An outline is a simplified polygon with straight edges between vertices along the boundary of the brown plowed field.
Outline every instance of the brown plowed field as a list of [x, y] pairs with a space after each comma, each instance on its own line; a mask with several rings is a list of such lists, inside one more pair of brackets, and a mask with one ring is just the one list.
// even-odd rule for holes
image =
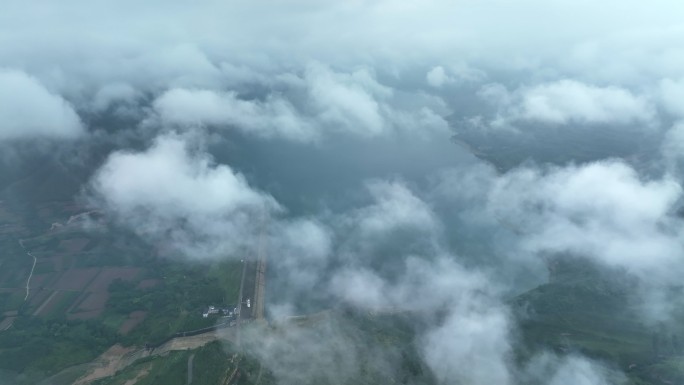
[[[134, 279], [140, 272], [141, 268], [125, 267], [107, 267], [101, 269], [99, 273], [90, 283], [75, 303], [68, 316], [69, 319], [88, 319], [97, 317], [101, 315], [105, 308], [109, 295], [108, 289], [110, 284], [116, 279], [120, 279], [128, 281]], [[132, 329], [137, 323], [131, 326]]]
[[103, 291], [107, 292], [110, 284], [116, 279], [131, 280], [139, 274], [141, 270], [140, 268], [128, 267], [109, 267], [107, 268], [103, 268], [100, 274], [88, 287], [85, 291]]
[[39, 306], [33, 314], [35, 316], [50, 314], [53, 309], [60, 304], [69, 293], [63, 292], [51, 292], [49, 297]]
[[30, 286], [32, 291], [41, 287], [49, 287], [53, 285], [51, 284], [58, 279], [60, 273], [46, 273], [44, 274], [34, 274], [31, 280]]
[[80, 291], [93, 280], [100, 270], [99, 268], [81, 268], [75, 269], [66, 270], [55, 284], [54, 288], [58, 290]]
[[94, 310], [103, 309], [109, 297], [108, 292], [104, 291], [98, 291], [96, 292], [91, 292], [79, 306], [78, 309], [80, 311], [87, 311]]
[[60, 271], [64, 269], [63, 257], [60, 255], [56, 256], [53, 256], [46, 259], [51, 261], [55, 270], [56, 271]]

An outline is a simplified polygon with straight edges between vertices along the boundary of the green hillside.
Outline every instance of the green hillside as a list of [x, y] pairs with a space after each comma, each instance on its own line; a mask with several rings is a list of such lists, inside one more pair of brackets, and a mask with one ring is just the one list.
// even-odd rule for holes
[[[634, 383], [659, 384], [663, 381], [684, 381], [684, 352], [680, 341], [684, 333], [684, 318], [679, 314], [674, 315], [675, 319], [664, 322], [649, 321], [638, 304], [641, 300], [638, 285], [624, 273], [603, 271], [585, 261], [569, 259], [556, 261], [552, 266], [550, 282], [514, 298], [513, 305], [518, 316], [525, 349], [519, 352], [522, 358], [542, 349], [550, 349], [559, 354], [578, 353], [616, 366], [626, 373]], [[679, 296], [680, 289], [672, 288], [673, 297]]]

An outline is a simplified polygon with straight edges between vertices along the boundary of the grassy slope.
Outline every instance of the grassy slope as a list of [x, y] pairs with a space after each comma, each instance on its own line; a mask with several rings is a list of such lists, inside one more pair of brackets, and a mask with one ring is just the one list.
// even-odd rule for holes
[[527, 350], [520, 353], [522, 359], [540, 349], [551, 349], [560, 354], [576, 352], [617, 366], [628, 374], [633, 383], [654, 384], [657, 377], [670, 378], [684, 378], [682, 351], [676, 340], [684, 334], [682, 319], [667, 323], [646, 323], [633, 304], [638, 301], [633, 295], [633, 283], [625, 276], [618, 274], [607, 276], [586, 265], [568, 263], [557, 267], [550, 283], [543, 285], [520, 296], [513, 301], [519, 317], [521, 333]]

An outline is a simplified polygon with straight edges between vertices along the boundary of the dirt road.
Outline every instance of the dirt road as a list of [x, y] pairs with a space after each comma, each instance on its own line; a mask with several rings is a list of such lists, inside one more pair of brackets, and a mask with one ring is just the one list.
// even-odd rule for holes
[[193, 363], [195, 355], [194, 353], [188, 358], [187, 369], [187, 385], [191, 385], [193, 380]]

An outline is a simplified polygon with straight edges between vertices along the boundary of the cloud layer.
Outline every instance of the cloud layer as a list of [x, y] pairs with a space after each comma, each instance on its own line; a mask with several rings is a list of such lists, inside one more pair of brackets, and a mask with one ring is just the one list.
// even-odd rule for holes
[[615, 124], [627, 125], [637, 123], [649, 128], [654, 122], [655, 110], [647, 98], [635, 95], [625, 89], [611, 86], [598, 87], [566, 79], [520, 89], [511, 94], [502, 85], [488, 85], [481, 90], [480, 96], [498, 105], [497, 108], [500, 112], [492, 123], [494, 127], [530, 123], [539, 123], [555, 126], [571, 124], [577, 126]]
[[316, 63], [307, 65], [303, 75], [284, 73], [268, 81], [271, 92], [262, 97], [244, 98], [234, 91], [176, 88], [165, 92], [153, 102], [154, 110], [163, 124], [181, 128], [193, 128], [205, 126], [220, 126], [232, 128], [262, 138], [283, 138], [300, 142], [316, 141], [327, 135], [340, 133], [365, 138], [411, 133], [417, 136], [435, 134], [448, 135], [448, 124], [437, 111], [444, 110], [443, 104], [437, 99], [417, 96], [410, 99], [416, 104], [409, 106], [401, 101], [407, 97], [380, 83], [369, 70], [357, 70], [349, 73], [332, 71], [329, 67]]
[[[194, 259], [240, 257], [263, 235], [279, 256], [271, 263], [284, 283], [272, 313], [293, 314], [304, 294], [369, 310], [383, 308], [422, 312], [416, 346], [440, 383], [513, 384], [524, 378], [553, 383], [603, 384], [614, 382], [601, 366], [579, 357], [540, 356], [524, 369], [511, 362], [515, 324], [501, 298], [514, 289], [499, 278], [524, 269], [535, 283], [545, 278], [540, 256], [548, 254], [580, 255], [604, 266], [624, 270], [657, 289], [675, 282], [683, 271], [680, 209], [684, 111], [681, 101], [684, 94], [683, 5], [677, 2], [543, 0], [503, 1], [389, 0], [340, 2], [301, 0], [287, 2], [213, 1], [88, 2], [84, 1], [26, 3], [8, 0], [0, 16], [0, 103], [0, 140], [85, 137], [122, 146], [118, 136], [157, 137], [143, 149], [115, 148], [92, 178], [86, 193], [92, 204], [155, 245], [170, 245], [162, 252]], [[419, 139], [430, 144], [448, 142], [454, 127], [462, 123], [493, 140], [470, 148], [476, 155], [489, 145], [505, 156], [511, 148], [494, 146], [506, 134], [539, 149], [540, 130], [564, 145], [564, 131], [584, 138], [572, 150], [585, 151], [584, 144], [612, 129], [609, 140], [636, 131], [662, 144], [648, 166], [622, 160], [548, 165], [540, 153], [521, 151], [529, 163], [502, 174], [471, 156], [459, 168], [408, 177], [413, 161], [430, 164], [431, 150], [409, 157]], [[257, 183], [250, 173], [274, 173], [259, 167], [260, 157], [271, 156], [258, 144], [287, 142], [319, 148], [330, 159], [343, 152], [367, 169], [371, 159], [408, 159], [395, 174], [386, 173], [347, 188], [355, 195], [342, 205], [314, 195], [297, 198], [316, 202], [322, 209], [297, 217], [274, 198], [279, 188], [297, 196], [299, 187]], [[359, 371], [353, 356], [359, 347], [352, 330], [334, 322], [317, 331], [301, 330], [267, 341], [260, 354], [284, 383], [299, 383], [311, 373], [287, 371], [287, 366], [315, 359], [342, 379]], [[242, 168], [228, 158], [218, 162], [211, 136], [222, 138], [238, 154]], [[292, 154], [310, 169], [290, 171], [293, 181], [316, 177], [317, 158]], [[325, 173], [341, 180], [359, 171], [332, 161]], [[306, 344], [301, 356], [289, 355], [288, 344]], [[329, 341], [313, 341], [323, 335], [332, 336]], [[341, 190], [335, 200], [348, 200]], [[330, 358], [343, 353], [345, 361]]]
[[20, 71], [11, 71], [0, 68], [0, 140], [25, 139], [31, 139], [39, 137], [71, 139], [84, 134], [84, 129], [79, 117], [71, 105], [60, 96], [49, 91], [35, 78]]
[[682, 192], [678, 183], [671, 179], [642, 180], [633, 169], [621, 162], [605, 161], [578, 167], [566, 167], [542, 172], [532, 169], [523, 169], [513, 172], [498, 180], [490, 196], [490, 208], [497, 217], [516, 227], [525, 234], [524, 246], [532, 252], [567, 252], [594, 257], [607, 265], [623, 267], [646, 278], [653, 273], [666, 274], [674, 268], [681, 269], [682, 243], [680, 236], [681, 222], [674, 214]]
[[228, 166], [214, 164], [206, 153], [191, 152], [186, 141], [172, 135], [158, 138], [150, 148], [143, 152], [116, 152], [111, 154], [92, 181], [95, 203], [115, 214], [117, 219], [141, 235], [163, 243], [169, 241], [191, 258], [216, 257], [222, 253], [236, 252], [250, 244], [260, 225], [260, 219], [280, 208], [273, 198], [252, 188], [241, 174], [235, 172]]
[[[601, 124], [610, 123], [657, 124], [657, 113], [678, 114], [676, 98], [682, 77], [683, 59], [678, 43], [684, 33], [677, 12], [679, 3], [661, 0], [647, 6], [637, 1], [590, 3], [565, 0], [550, 3], [538, 0], [527, 0], [514, 6], [504, 1], [452, 3], [448, 1], [357, 1], [347, 4], [303, 0], [290, 4], [263, 4], [240, 1], [225, 3], [208, 0], [192, 6], [178, 1], [137, 4], [122, 2], [107, 6], [76, 1], [57, 6], [44, 1], [41, 13], [17, 0], [7, 3], [1, 19], [0, 35], [13, 37], [0, 40], [0, 65], [28, 75], [87, 114], [103, 112], [109, 104], [156, 99], [155, 109], [164, 122], [184, 125], [225, 124], [262, 136], [311, 141], [329, 130], [371, 136], [406, 130], [442, 134], [446, 126], [442, 118], [456, 108], [453, 100], [463, 100], [474, 84], [499, 83], [513, 90], [511, 103], [498, 106], [501, 119], [534, 121], [546, 124]], [[567, 14], [582, 15], [585, 27], [579, 30]], [[48, 37], [36, 32], [44, 28], [55, 31]], [[402, 95], [411, 95], [411, 102], [401, 102]], [[531, 17], [530, 10], [545, 17]]]

